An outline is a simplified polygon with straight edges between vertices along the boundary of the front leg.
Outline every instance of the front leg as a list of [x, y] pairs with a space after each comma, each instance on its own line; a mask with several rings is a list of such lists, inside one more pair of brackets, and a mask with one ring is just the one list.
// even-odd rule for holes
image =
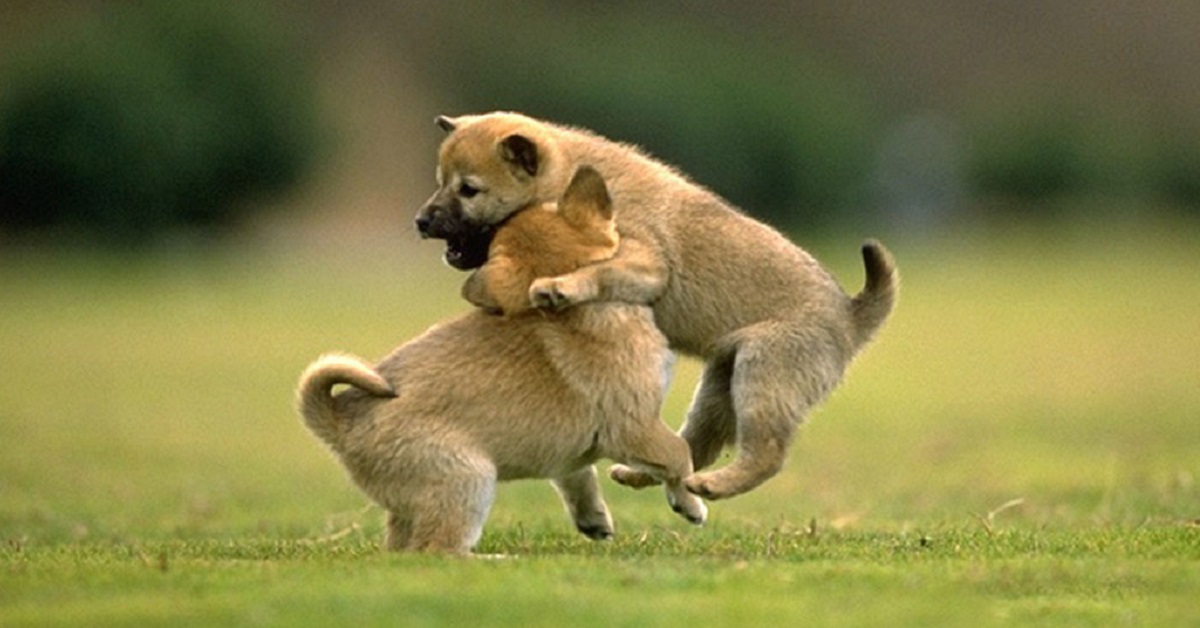
[[529, 290], [529, 302], [538, 309], [561, 310], [571, 306], [593, 301], [650, 304], [659, 299], [665, 290], [668, 278], [668, 267], [662, 256], [651, 246], [636, 239], [623, 238], [615, 256], [611, 259], [584, 266], [569, 274], [533, 280]]
[[590, 465], [580, 470], [552, 481], [577, 528], [582, 534], [594, 540], [604, 540], [612, 538], [614, 531], [612, 519], [601, 493], [596, 470], [594, 465]]

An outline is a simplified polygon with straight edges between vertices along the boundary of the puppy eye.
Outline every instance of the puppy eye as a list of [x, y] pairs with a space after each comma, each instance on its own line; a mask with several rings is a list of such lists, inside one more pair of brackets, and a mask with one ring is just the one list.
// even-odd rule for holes
[[465, 198], [471, 198], [477, 195], [481, 190], [467, 183], [461, 183], [459, 189], [459, 195]]

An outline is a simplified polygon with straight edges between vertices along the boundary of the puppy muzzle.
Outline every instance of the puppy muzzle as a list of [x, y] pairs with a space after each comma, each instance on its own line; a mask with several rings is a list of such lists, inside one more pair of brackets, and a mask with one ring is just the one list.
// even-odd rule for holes
[[461, 219], [455, 215], [460, 212], [453, 212], [447, 207], [432, 205], [426, 205], [419, 210], [415, 222], [416, 229], [422, 238], [446, 239], [457, 235], [461, 228]]
[[461, 270], [468, 270], [480, 267], [487, 261], [487, 255], [495, 230], [493, 226], [477, 224], [464, 218], [460, 205], [456, 200], [444, 205], [432, 201], [420, 209], [415, 220], [416, 227], [422, 238], [432, 238], [446, 241], [446, 249], [444, 258], [448, 265]]

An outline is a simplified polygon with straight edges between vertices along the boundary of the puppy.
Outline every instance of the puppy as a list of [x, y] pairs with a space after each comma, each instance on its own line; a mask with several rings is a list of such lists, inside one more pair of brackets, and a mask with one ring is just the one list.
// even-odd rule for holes
[[[723, 469], [691, 475], [686, 487], [709, 499], [732, 497], [755, 487], [779, 472], [798, 424], [837, 386], [854, 355], [868, 342], [889, 315], [897, 294], [898, 276], [892, 257], [880, 243], [870, 240], [862, 249], [866, 273], [865, 289], [851, 298], [816, 260], [773, 229], [742, 214], [719, 197], [632, 146], [617, 143], [581, 129], [563, 127], [509, 112], [437, 119], [449, 134], [440, 147], [437, 172], [439, 188], [417, 214], [417, 229], [425, 236], [447, 240], [446, 262], [462, 270], [477, 267], [494, 228], [521, 206], [557, 197], [578, 164], [590, 163], [602, 174], [620, 211], [616, 227], [623, 240], [613, 259], [533, 283], [529, 297], [536, 306], [554, 311], [584, 303], [616, 301], [651, 304], [657, 325], [677, 351], [703, 358], [707, 362], [681, 433], [689, 444], [695, 470], [712, 465], [725, 445], [738, 445], [738, 457]], [[614, 479], [641, 487], [655, 480], [643, 473], [617, 466]]]
[[[578, 530], [595, 540], [611, 537], [613, 523], [601, 495], [593, 462], [610, 457], [666, 484], [669, 504], [689, 521], [700, 525], [707, 515], [703, 502], [681, 484], [692, 470], [687, 444], [659, 420], [667, 348], [648, 307], [617, 302], [588, 304], [558, 312], [540, 312], [530, 307], [528, 293], [534, 278], [560, 275], [612, 257], [619, 248], [612, 207], [601, 176], [582, 166], [566, 188], [556, 211], [552, 205], [532, 206], [512, 216], [494, 235], [486, 262], [464, 287], [465, 294], [498, 306], [504, 317], [477, 310], [433, 328], [396, 350], [373, 367], [354, 357], [327, 354], [308, 367], [298, 385], [298, 407], [309, 429], [336, 453], [354, 481], [387, 511], [388, 549], [468, 553], [478, 540], [494, 496], [495, 482], [523, 478], [551, 478]], [[334, 396], [330, 389], [340, 383], [351, 387]]]

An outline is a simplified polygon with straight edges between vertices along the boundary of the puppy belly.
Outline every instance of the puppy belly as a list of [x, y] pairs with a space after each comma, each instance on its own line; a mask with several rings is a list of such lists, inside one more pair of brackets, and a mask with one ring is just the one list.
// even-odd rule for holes
[[523, 443], [511, 443], [495, 452], [493, 459], [497, 469], [498, 479], [504, 481], [523, 479], [538, 479], [563, 477], [594, 463], [599, 457], [599, 447], [590, 435], [585, 438], [579, 438], [584, 434], [575, 434], [561, 440], [537, 438], [525, 439]]

